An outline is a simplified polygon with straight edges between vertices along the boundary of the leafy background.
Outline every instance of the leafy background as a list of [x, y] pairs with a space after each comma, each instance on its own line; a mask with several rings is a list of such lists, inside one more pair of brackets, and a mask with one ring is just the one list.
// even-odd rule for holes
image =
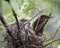
[[[18, 19], [25, 18], [26, 18], [30, 19], [40, 11], [44, 9], [44, 12], [43, 10], [42, 14], [47, 15], [49, 15], [52, 9], [52, 15], [51, 15], [53, 18], [49, 20], [49, 21], [46, 26], [44, 30], [45, 34], [46, 34], [48, 39], [52, 37], [50, 36], [54, 36], [53, 35], [60, 24], [60, 0], [10, 0], [11, 5], [14, 10], [17, 14], [18, 15]], [[4, 0], [0, 1], [1, 3], [2, 1], [2, 9], [3, 15], [8, 24], [14, 23], [15, 22], [15, 18], [13, 17], [11, 9], [8, 3]], [[3, 35], [2, 37], [3, 32], [3, 28], [4, 28], [1, 22], [0, 23], [0, 45], [2, 45], [3, 41]], [[60, 34], [60, 30], [59, 30], [56, 36], [56, 38], [60, 38], [59, 36]], [[41, 15], [38, 15], [36, 18], [31, 21], [33, 24], [34, 20], [36, 20], [37, 17]], [[54, 46], [59, 44], [60, 43], [56, 42], [55, 41]], [[55, 43], [56, 43], [56, 44], [55, 45]]]

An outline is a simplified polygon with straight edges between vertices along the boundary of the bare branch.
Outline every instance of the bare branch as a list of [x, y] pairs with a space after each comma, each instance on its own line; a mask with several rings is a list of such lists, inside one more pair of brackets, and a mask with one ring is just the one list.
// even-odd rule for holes
[[0, 13], [0, 19], [3, 24], [5, 28], [8, 27], [8, 26], [2, 15], [2, 13]]
[[13, 9], [12, 10], [14, 18], [15, 17], [18, 30], [19, 31], [20, 30], [19, 23], [17, 16], [17, 15]]
[[40, 11], [34, 16], [29, 20], [28, 20], [26, 24], [30, 22], [30, 21], [36, 17], [38, 16], [36, 15], [38, 15], [44, 11], [44, 9], [41, 11]]
[[0, 13], [0, 19], [2, 23], [7, 31], [7, 33], [11, 36], [12, 36], [11, 33], [11, 32], [8, 27], [8, 25], [2, 15], [2, 13]]
[[0, 14], [0, 19], [7, 32], [10, 36], [12, 36], [11, 31], [9, 29], [8, 25], [5, 20], [2, 14], [2, 4], [0, 2], [0, 11], [1, 9]]
[[29, 22], [33, 19], [38, 15], [44, 11], [44, 9], [41, 11], [40, 11], [34, 16], [29, 20]]
[[56, 41], [60, 40], [60, 39], [54, 39], [56, 40], [52, 40], [46, 44], [45, 44], [44, 48], [45, 47]]
[[6, 0], [9, 4], [12, 10], [13, 14], [14, 18], [15, 17], [18, 30], [20, 32], [19, 22], [17, 16], [17, 15], [12, 7], [10, 3], [10, 0]]
[[55, 35], [51, 38], [54, 39], [55, 39], [57, 33], [60, 27], [60, 26], [59, 26], [54, 34]]
[[18, 30], [17, 35], [17, 39], [21, 38], [20, 39], [22, 42], [24, 48], [25, 46], [25, 44], [23, 42], [21, 37], [19, 33], [21, 33], [20, 30], [19, 22], [17, 16], [17, 15], [11, 5], [10, 2], [8, 2], [12, 10], [13, 14], [14, 18], [15, 17]]

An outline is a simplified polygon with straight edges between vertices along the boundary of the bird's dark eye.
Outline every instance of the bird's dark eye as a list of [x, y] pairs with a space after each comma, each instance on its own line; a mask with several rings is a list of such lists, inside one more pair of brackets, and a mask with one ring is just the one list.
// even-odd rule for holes
[[28, 21], [28, 19], [22, 19], [19, 21], [24, 22]]

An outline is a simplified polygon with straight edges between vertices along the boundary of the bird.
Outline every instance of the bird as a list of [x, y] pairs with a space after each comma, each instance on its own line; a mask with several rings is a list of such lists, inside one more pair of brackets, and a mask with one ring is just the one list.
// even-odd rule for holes
[[43, 34], [43, 30], [46, 24], [51, 17], [52, 16], [42, 15], [35, 20], [37, 21], [34, 21], [33, 26], [33, 30], [34, 30], [36, 35]]

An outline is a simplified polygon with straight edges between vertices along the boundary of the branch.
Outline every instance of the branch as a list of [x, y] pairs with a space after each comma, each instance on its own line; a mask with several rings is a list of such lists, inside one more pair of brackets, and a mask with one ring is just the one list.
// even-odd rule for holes
[[38, 15], [44, 11], [44, 9], [41, 11], [40, 11], [34, 16], [29, 20], [29, 22], [33, 19]]
[[[2, 15], [2, 13], [0, 13], [0, 19], [3, 24], [5, 28], [8, 27], [7, 24]], [[6, 30], [7, 30], [7, 29], [6, 28]]]
[[1, 9], [0, 14], [0, 19], [6, 30], [7, 30], [8, 25], [7, 24], [5, 20], [2, 15], [2, 3], [0, 1], [0, 11]]
[[12, 10], [14, 18], [15, 17], [18, 30], [19, 31], [20, 30], [19, 23], [17, 16], [17, 15], [13, 9]]
[[12, 38], [11, 30], [10, 32], [8, 25], [5, 20], [2, 14], [2, 4], [0, 2], [0, 11], [1, 9], [0, 14], [0, 19], [7, 32]]
[[17, 15], [12, 7], [10, 3], [10, 0], [4, 0], [8, 2], [12, 10], [14, 18], [15, 17], [18, 30], [20, 32], [19, 22], [17, 16]]
[[49, 42], [46, 44], [45, 44], [44, 48], [45, 47], [54, 42], [60, 40], [60, 39], [57, 39], [53, 40]]
[[59, 26], [54, 34], [55, 35], [51, 38], [54, 39], [55, 38], [59, 28], [60, 28], [60, 26]]
[[19, 22], [17, 16], [17, 15], [11, 5], [10, 2], [10, 1], [11, 0], [7, 1], [9, 4], [12, 10], [13, 14], [14, 18], [15, 17], [18, 30], [17, 34], [17, 38], [18, 40], [20, 36], [20, 39], [22, 42], [24, 48], [25, 46], [19, 33], [21, 33], [20, 30]]
[[12, 36], [11, 31], [9, 29], [8, 25], [2, 15], [2, 13], [0, 13], [0, 19], [2, 23], [7, 31], [7, 33], [11, 36]]
[[30, 21], [36, 17], [38, 16], [36, 15], [38, 15], [44, 11], [44, 9], [41, 11], [40, 11], [34, 16], [29, 20], [28, 20], [26, 24], [30, 22]]

